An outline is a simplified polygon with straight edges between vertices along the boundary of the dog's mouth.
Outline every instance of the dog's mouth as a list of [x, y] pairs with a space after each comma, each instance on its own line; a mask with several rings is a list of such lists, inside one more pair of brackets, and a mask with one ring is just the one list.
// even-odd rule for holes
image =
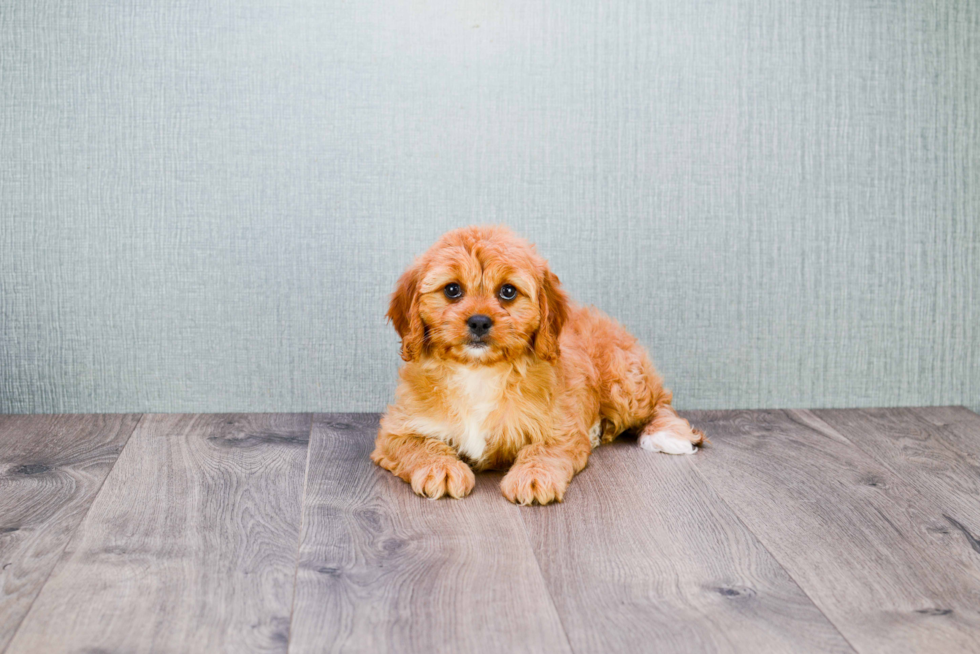
[[486, 361], [492, 352], [489, 341], [478, 337], [467, 341], [463, 347], [464, 356], [471, 361], [477, 361], [481, 362]]
[[469, 339], [466, 346], [477, 348], [484, 348], [489, 347], [490, 344], [488, 336], [474, 336]]

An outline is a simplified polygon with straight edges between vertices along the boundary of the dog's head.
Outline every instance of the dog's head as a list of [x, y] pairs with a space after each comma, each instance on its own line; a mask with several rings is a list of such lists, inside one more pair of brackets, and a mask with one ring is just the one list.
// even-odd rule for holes
[[400, 277], [387, 314], [402, 340], [402, 358], [407, 361], [418, 360], [423, 354], [461, 362], [487, 364], [530, 356], [554, 362], [559, 354], [558, 338], [568, 311], [568, 302], [558, 280], [532, 246], [503, 227], [468, 227], [447, 233]]

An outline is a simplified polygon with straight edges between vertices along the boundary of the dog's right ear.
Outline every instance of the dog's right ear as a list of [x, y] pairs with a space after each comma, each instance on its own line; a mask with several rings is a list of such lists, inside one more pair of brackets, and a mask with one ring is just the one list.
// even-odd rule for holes
[[391, 298], [387, 316], [402, 339], [401, 357], [406, 361], [418, 360], [424, 346], [425, 332], [425, 327], [419, 312], [418, 301], [419, 297], [418, 288], [421, 275], [421, 265], [417, 262], [403, 273]]

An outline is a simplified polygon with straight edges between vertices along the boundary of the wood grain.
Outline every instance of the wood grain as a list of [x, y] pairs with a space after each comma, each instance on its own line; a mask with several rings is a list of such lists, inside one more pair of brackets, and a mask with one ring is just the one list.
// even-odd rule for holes
[[613, 652], [618, 651], [980, 651], [980, 538], [976, 497], [980, 496], [980, 416], [956, 407], [896, 410], [700, 412], [686, 415], [711, 434], [712, 445], [691, 458], [650, 455], [627, 441], [599, 449], [559, 506], [517, 508], [499, 493], [500, 474], [479, 475], [474, 495], [460, 501], [427, 501], [367, 460], [379, 419], [375, 414], [326, 414], [310, 415], [162, 415], [134, 416], [0, 416], [0, 652], [62, 651], [74, 652], [443, 651]]
[[[951, 530], [959, 531], [968, 543], [976, 543], [980, 537], [980, 416], [967, 412], [974, 420], [954, 420], [952, 429], [929, 420], [916, 409], [864, 409], [860, 410], [818, 410], [813, 413], [872, 457], [898, 474], [940, 509]], [[967, 427], [960, 434], [956, 430], [961, 426]]]
[[306, 415], [255, 415], [145, 415], [10, 646], [10, 654], [51, 651], [200, 652], [286, 651], [310, 418]]
[[370, 414], [318, 415], [314, 420], [290, 650], [295, 653], [318, 652], [570, 652], [569, 647], [532, 553], [517, 508], [504, 500], [497, 486], [498, 476], [480, 474], [475, 490], [467, 499], [429, 501], [414, 495], [408, 485], [372, 464], [368, 457], [377, 430], [378, 416]]
[[659, 652], [854, 651], [775, 560], [698, 475], [694, 460], [719, 454], [707, 449], [692, 457], [673, 457], [646, 452], [627, 440], [594, 451], [587, 469], [574, 480], [563, 504], [521, 509], [542, 572], [576, 654], [647, 651], [654, 642]]
[[695, 412], [687, 416], [713, 438], [712, 455], [695, 459], [699, 471], [857, 650], [864, 652], [893, 651], [980, 651], [980, 603], [980, 559], [958, 533], [952, 533], [940, 507], [926, 500], [914, 487], [807, 411], [758, 411], [754, 412]]
[[60, 557], [73, 532], [87, 511], [109, 471], [137, 424], [139, 415], [9, 415], [0, 417], [0, 653], [4, 650]]
[[911, 410], [917, 415], [932, 424], [942, 427], [946, 430], [946, 437], [962, 452], [972, 457], [980, 456], [980, 415], [963, 406], [935, 406], [933, 407], [918, 407]]

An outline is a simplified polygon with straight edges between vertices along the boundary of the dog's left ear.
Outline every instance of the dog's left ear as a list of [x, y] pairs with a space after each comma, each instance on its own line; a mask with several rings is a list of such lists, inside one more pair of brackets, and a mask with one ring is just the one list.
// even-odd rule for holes
[[556, 361], [559, 355], [559, 336], [562, 328], [568, 316], [568, 297], [560, 287], [560, 280], [546, 267], [539, 292], [539, 305], [540, 325], [534, 339], [534, 351], [539, 358], [548, 361]]
[[418, 286], [421, 275], [420, 264], [416, 262], [402, 274], [391, 298], [387, 316], [402, 339], [401, 357], [406, 361], [410, 361], [418, 359], [424, 346], [425, 328], [418, 307]]

